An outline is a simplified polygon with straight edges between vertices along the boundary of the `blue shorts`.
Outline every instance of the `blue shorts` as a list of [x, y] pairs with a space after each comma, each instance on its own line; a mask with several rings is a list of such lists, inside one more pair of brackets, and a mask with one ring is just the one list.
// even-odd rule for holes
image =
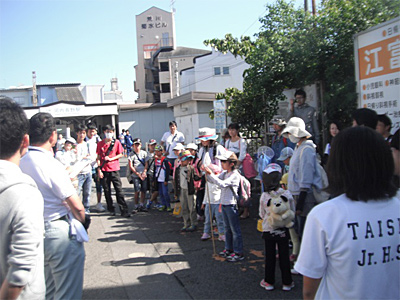
[[147, 191], [147, 179], [143, 180], [143, 182], [140, 178], [136, 177], [133, 177], [133, 183], [135, 192], [140, 192], [138, 191], [145, 192]]

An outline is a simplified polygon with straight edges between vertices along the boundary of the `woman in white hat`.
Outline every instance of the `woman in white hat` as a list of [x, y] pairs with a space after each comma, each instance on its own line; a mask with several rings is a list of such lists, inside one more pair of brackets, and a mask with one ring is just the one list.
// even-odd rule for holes
[[305, 128], [305, 123], [301, 118], [293, 117], [289, 121], [285, 129], [283, 130], [282, 135], [290, 140], [291, 142], [297, 144], [290, 162], [288, 181], [288, 189], [294, 197], [296, 204], [297, 227], [298, 233], [301, 238], [306, 218], [308, 214], [315, 204], [315, 199], [312, 190], [312, 185], [314, 181], [314, 176], [317, 162], [316, 157], [316, 145], [310, 140], [307, 140], [312, 136]]

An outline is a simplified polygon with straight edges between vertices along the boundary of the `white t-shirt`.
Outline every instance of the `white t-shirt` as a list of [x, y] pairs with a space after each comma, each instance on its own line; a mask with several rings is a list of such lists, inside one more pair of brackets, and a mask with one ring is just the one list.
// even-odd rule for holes
[[34, 147], [30, 146], [27, 154], [20, 160], [20, 167], [22, 171], [32, 177], [36, 183], [44, 199], [44, 221], [49, 221], [57, 219], [67, 214], [70, 210], [65, 200], [67, 198], [77, 193], [76, 192], [66, 171], [65, 168], [58, 160], [54, 159], [51, 152], [39, 147]]
[[183, 133], [181, 133], [177, 129], [173, 135], [170, 131], [164, 133], [164, 134], [161, 140], [165, 145], [165, 151], [169, 153], [167, 157], [170, 159], [174, 159], [178, 157], [174, 154], [173, 149], [176, 145], [177, 143], [181, 143], [184, 144], [185, 140]]
[[315, 299], [400, 299], [400, 200], [395, 197], [388, 200], [375, 201], [371, 200], [367, 202], [350, 200], [344, 194], [319, 205], [312, 209], [307, 218], [302, 241], [300, 255], [294, 268], [301, 274], [314, 279], [322, 278]]
[[237, 156], [239, 161], [243, 161], [246, 155], [247, 151], [247, 145], [244, 139], [241, 138], [235, 142], [231, 141], [230, 139], [225, 142], [225, 148], [230, 151], [231, 151], [238, 155]]
[[97, 156], [96, 151], [90, 153], [91, 149], [90, 145], [86, 142], [82, 142], [82, 143], [76, 145], [77, 155], [77, 161], [87, 160], [88, 164], [88, 165], [82, 169], [81, 174], [84, 174], [91, 173], [92, 169], [91, 164], [96, 160]]
[[157, 159], [157, 157], [154, 162], [155, 166], [155, 175], [158, 176], [157, 179], [158, 182], [164, 182], [165, 180], [165, 168], [164, 170], [163, 166], [161, 162], [161, 159]]

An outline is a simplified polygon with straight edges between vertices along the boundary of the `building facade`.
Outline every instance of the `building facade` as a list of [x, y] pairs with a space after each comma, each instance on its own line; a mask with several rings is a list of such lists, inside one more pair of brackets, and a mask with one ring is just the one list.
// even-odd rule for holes
[[[234, 87], [241, 90], [243, 87], [243, 72], [250, 66], [244, 60], [229, 53], [224, 54], [217, 51], [213, 50], [206, 54], [195, 58], [193, 67], [183, 70], [180, 77], [181, 83], [180, 90], [181, 94], [168, 101], [168, 107], [173, 108], [174, 116], [178, 125], [186, 137], [186, 141], [193, 141], [198, 134], [198, 129], [202, 127], [216, 127], [213, 120], [210, 119], [209, 114], [214, 107], [214, 101], [217, 93], [224, 92], [226, 88]], [[227, 118], [226, 123], [230, 122]]]
[[155, 7], [151, 8], [136, 16], [137, 53], [138, 57], [138, 63], [135, 67], [136, 79], [134, 86], [135, 91], [138, 95], [137, 103], [166, 103], [168, 100], [180, 95], [180, 71], [194, 66], [194, 58], [211, 52], [206, 50], [183, 47], [176, 47], [176, 43], [174, 17], [174, 13], [165, 11]]

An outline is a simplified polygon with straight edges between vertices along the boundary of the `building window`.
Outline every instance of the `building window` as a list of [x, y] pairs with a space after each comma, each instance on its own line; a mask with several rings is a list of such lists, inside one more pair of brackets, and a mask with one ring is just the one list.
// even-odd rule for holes
[[168, 71], [169, 71], [169, 63], [167, 62], [160, 62], [160, 70], [161, 72]]
[[229, 66], [225, 66], [227, 67], [214, 67], [214, 76], [227, 75], [231, 74], [230, 73], [230, 71]]
[[161, 92], [164, 93], [170, 93], [170, 84], [168, 83], [162, 83], [161, 86]]

